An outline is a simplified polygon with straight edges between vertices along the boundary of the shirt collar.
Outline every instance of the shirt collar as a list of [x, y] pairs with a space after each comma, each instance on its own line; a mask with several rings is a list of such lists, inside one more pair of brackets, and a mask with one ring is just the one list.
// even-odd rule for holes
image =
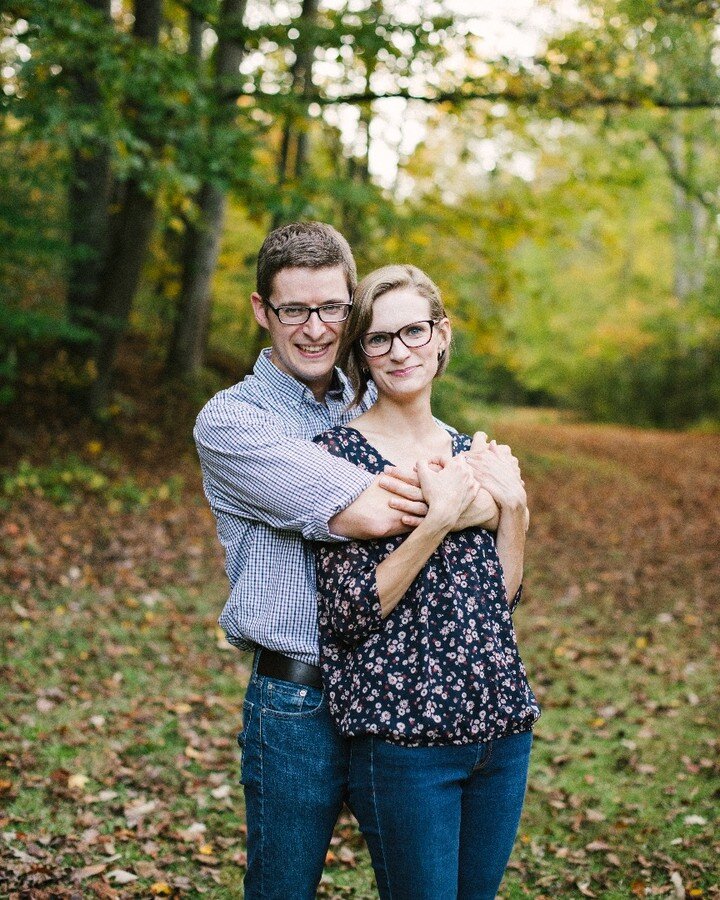
[[[294, 400], [299, 404], [308, 401], [316, 401], [310, 388], [276, 367], [270, 358], [271, 348], [264, 348], [259, 355], [253, 370], [255, 377], [269, 388], [273, 395], [283, 402]], [[347, 378], [339, 368], [335, 367], [333, 373], [331, 385], [326, 394], [326, 399], [337, 401], [348, 402], [352, 399], [353, 393]]]

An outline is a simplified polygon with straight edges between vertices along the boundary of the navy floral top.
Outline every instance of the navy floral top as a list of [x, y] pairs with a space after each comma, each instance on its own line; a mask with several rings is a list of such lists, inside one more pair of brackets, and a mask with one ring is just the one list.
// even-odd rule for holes
[[[374, 734], [393, 742], [409, 746], [478, 743], [529, 730], [541, 714], [517, 648], [511, 615], [520, 598], [522, 587], [509, 605], [493, 534], [479, 527], [448, 534], [392, 612], [383, 620], [376, 583], [376, 569], [380, 562], [403, 542], [404, 537], [317, 545], [318, 611], [323, 678], [332, 716], [340, 732], [347, 736]], [[322, 447], [372, 473], [380, 473], [388, 463], [356, 428], [339, 426], [315, 438]], [[453, 454], [469, 449], [471, 440], [467, 435], [453, 434]]]

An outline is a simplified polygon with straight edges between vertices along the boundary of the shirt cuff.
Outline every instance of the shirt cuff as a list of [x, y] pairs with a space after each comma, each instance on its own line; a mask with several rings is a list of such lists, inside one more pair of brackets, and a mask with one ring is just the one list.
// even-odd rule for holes
[[512, 614], [520, 603], [522, 597], [523, 585], [521, 584], [515, 594], [510, 603], [510, 613]]
[[323, 542], [346, 542], [349, 538], [334, 534], [329, 529], [330, 520], [338, 513], [345, 509], [373, 483], [375, 476], [369, 472], [354, 466], [354, 470], [348, 471], [341, 486], [336, 482], [332, 484], [318, 484], [313, 499], [312, 517], [302, 532], [304, 539]]

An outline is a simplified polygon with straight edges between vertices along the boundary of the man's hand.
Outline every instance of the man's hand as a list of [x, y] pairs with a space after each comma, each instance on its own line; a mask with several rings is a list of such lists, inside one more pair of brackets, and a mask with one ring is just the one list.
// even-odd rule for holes
[[402, 513], [402, 522], [410, 528], [417, 526], [425, 516], [428, 509], [417, 472], [394, 466], [386, 466], [383, 474], [379, 479], [379, 485], [392, 495], [387, 502], [390, 507]]
[[374, 539], [407, 533], [422, 522], [428, 508], [424, 500], [416, 474], [394, 467], [388, 467], [354, 502], [331, 519], [329, 525], [331, 533], [360, 540]]

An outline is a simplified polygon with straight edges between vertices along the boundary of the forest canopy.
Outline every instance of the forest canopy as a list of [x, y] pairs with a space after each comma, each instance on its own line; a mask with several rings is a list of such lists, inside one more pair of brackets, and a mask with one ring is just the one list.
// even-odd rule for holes
[[394, 260], [424, 267], [442, 288], [455, 323], [456, 351], [444, 390], [486, 402], [560, 406], [592, 419], [671, 427], [716, 427], [720, 419], [720, 146], [720, 4], [711, 0], [515, 1], [500, 14], [493, 3], [309, 0], [273, 4], [256, 0], [10, 0], [0, 14], [0, 171], [0, 401], [7, 402], [21, 389], [23, 370], [38, 367], [62, 384], [79, 408], [100, 415], [113, 399], [115, 369], [127, 335], [139, 337], [153, 369], [174, 382], [196, 383], [220, 359], [236, 379], [249, 369], [264, 340], [249, 312], [256, 252], [268, 228], [303, 217], [329, 221], [347, 235], [362, 272]]

